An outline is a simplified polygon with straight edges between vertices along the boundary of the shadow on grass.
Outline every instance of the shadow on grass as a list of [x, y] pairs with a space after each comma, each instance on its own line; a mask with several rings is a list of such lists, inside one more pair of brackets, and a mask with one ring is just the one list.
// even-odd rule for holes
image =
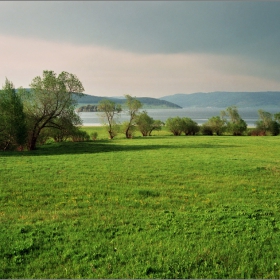
[[111, 140], [103, 140], [84, 142], [71, 142], [51, 143], [40, 146], [34, 151], [12, 152], [8, 151], [4, 152], [0, 152], [0, 157], [19, 156], [47, 156], [56, 155], [85, 154], [89, 154], [111, 152], [134, 151], [168, 149], [206, 149], [229, 148], [235, 148], [241, 146], [231, 145], [221, 145], [206, 143], [181, 143], [180, 145], [171, 143], [167, 144], [153, 144], [152, 138], [149, 138], [150, 141], [145, 141], [145, 144], [142, 145], [130, 143], [127, 145], [123, 144], [119, 144], [119, 140], [115, 142]]

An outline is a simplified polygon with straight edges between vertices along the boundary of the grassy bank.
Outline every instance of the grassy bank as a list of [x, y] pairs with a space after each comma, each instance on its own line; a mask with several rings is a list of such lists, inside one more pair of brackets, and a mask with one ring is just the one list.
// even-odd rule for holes
[[0, 278], [280, 278], [280, 195], [279, 188], [280, 162], [279, 137], [234, 137], [230, 136], [214, 137], [201, 136], [187, 137], [164, 136], [162, 131], [150, 138], [137, 137], [127, 140], [120, 136], [112, 141], [107, 140], [101, 128], [84, 128], [99, 132], [99, 140], [85, 143], [51, 143], [31, 152], [16, 153], [10, 152], [0, 153], [0, 250]]

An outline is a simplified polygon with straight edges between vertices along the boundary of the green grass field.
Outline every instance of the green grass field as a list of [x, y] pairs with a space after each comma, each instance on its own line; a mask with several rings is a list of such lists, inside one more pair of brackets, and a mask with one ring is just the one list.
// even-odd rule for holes
[[154, 136], [146, 138], [137, 136], [133, 139], [125, 139], [122, 135], [110, 141], [100, 128], [85, 128], [88, 132], [99, 131], [98, 141], [71, 143], [49, 143], [32, 152], [0, 152], [0, 278], [280, 278], [280, 137], [186, 136], [168, 136], [166, 132], [155, 132]]

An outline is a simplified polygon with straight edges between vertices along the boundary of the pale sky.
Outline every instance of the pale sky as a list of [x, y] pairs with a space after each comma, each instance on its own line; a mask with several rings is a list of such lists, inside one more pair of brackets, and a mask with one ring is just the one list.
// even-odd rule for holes
[[14, 83], [15, 87], [28, 87], [34, 77], [42, 75], [43, 70], [53, 70], [58, 74], [63, 70], [77, 75], [84, 86], [85, 93], [98, 96], [123, 96], [127, 94], [140, 97], [159, 97], [180, 93], [186, 93], [220, 91], [280, 91], [280, 1], [274, 1], [112, 1], [39, 1], [7, 2], [0, 1], [0, 78], [3, 86], [6, 77]]

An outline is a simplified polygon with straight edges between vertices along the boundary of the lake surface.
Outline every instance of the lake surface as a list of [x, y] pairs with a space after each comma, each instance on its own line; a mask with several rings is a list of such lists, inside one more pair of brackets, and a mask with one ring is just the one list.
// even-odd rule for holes
[[[226, 109], [218, 108], [184, 108], [180, 109], [146, 109], [148, 115], [155, 119], [160, 120], [164, 122], [170, 117], [189, 117], [200, 125], [206, 122], [210, 118], [214, 116], [219, 116], [221, 111]], [[249, 127], [254, 127], [256, 122], [259, 118], [258, 113], [258, 109], [252, 108], [239, 108], [238, 111], [241, 117], [242, 117]], [[88, 126], [92, 126], [101, 125], [100, 113], [94, 112], [80, 112], [79, 115], [83, 121], [83, 125]], [[127, 112], [123, 111], [118, 119], [119, 123], [120, 122], [128, 121], [129, 119]], [[273, 114], [278, 113], [280, 109], [274, 109], [267, 110], [263, 109]]]

